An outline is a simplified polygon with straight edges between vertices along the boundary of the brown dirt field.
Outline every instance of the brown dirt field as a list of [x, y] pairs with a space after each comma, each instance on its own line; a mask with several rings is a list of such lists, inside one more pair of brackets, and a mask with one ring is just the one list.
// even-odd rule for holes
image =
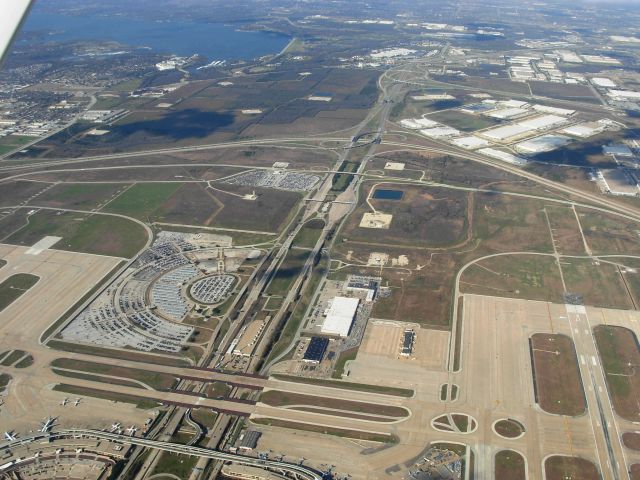
[[335, 399], [310, 395], [299, 394], [274, 390], [269, 390], [261, 394], [259, 401], [271, 406], [278, 406], [299, 405], [331, 408], [341, 410], [347, 410], [359, 413], [363, 413], [401, 418], [407, 417], [408, 413], [404, 408], [386, 405], [382, 405], [353, 401]]
[[224, 208], [216, 214], [211, 225], [215, 227], [277, 232], [285, 226], [285, 222], [301, 198], [300, 193], [260, 188], [216, 184], [216, 188], [242, 195], [254, 192], [259, 196], [255, 201], [246, 201], [236, 196], [216, 191], [215, 196], [224, 204]]
[[630, 476], [631, 480], [640, 480], [640, 463], [636, 463], [632, 465], [631, 466], [629, 472], [630, 472]]
[[195, 184], [190, 183], [182, 185], [167, 201], [165, 201], [159, 209], [154, 212], [154, 220], [159, 222], [209, 226], [215, 216], [224, 206], [217, 198], [214, 191], [206, 188], [206, 184], [199, 183]]
[[534, 369], [534, 380], [538, 402], [541, 408], [548, 413], [573, 416], [583, 414], [586, 410], [584, 391], [580, 375], [575, 349], [571, 338], [558, 334], [534, 334], [530, 339]]
[[502, 420], [496, 423], [494, 427], [495, 431], [500, 435], [507, 438], [515, 438], [520, 436], [525, 430], [523, 425], [519, 422], [515, 420], [511, 419], [505, 419], [507, 420]]
[[293, 407], [292, 410], [311, 412], [311, 413], [328, 414], [335, 416], [357, 419], [367, 420], [379, 422], [391, 422], [395, 420], [389, 419], [385, 417], [374, 416], [372, 415], [354, 414], [356, 413], [338, 411], [328, 412], [325, 410], [319, 408], [309, 407]]
[[628, 448], [633, 450], [640, 451], [640, 433], [634, 432], [625, 432], [622, 436], [623, 444]]
[[638, 411], [637, 400], [640, 396], [640, 373], [636, 366], [640, 364], [640, 352], [637, 338], [631, 330], [621, 327], [599, 325], [594, 328], [594, 334], [604, 371], [606, 375], [607, 385], [616, 413], [627, 420], [634, 421], [640, 421], [640, 412]]
[[517, 452], [510, 450], [502, 450], [495, 455], [495, 467], [494, 476], [495, 480], [527, 480], [526, 471], [524, 458]]
[[595, 465], [590, 461], [582, 458], [561, 456], [551, 456], [544, 463], [546, 480], [564, 480], [568, 478], [584, 480], [598, 480], [601, 478]]
[[338, 428], [293, 422], [278, 419], [266, 418], [251, 419], [251, 423], [259, 425], [270, 425], [270, 426], [287, 428], [295, 430], [321, 433], [343, 437], [383, 443], [397, 443], [397, 437], [390, 435], [365, 432], [360, 431], [346, 430]]

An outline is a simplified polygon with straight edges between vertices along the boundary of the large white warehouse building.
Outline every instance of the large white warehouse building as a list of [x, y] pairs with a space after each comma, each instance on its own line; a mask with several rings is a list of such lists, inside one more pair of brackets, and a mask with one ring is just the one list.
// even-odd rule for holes
[[320, 331], [324, 334], [331, 335], [337, 335], [343, 337], [347, 337], [356, 314], [357, 309], [360, 300], [358, 298], [340, 297], [334, 297], [329, 308], [325, 319]]

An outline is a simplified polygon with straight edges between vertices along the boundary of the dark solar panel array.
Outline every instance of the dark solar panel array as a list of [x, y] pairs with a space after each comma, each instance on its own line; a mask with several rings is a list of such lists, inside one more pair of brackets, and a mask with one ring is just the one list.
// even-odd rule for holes
[[304, 360], [315, 361], [320, 362], [323, 358], [328, 346], [329, 342], [329, 338], [319, 337], [312, 337], [303, 357]]

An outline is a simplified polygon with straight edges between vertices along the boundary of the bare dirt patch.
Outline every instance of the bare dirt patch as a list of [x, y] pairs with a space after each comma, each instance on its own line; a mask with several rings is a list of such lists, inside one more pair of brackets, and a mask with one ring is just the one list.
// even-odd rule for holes
[[545, 476], [547, 480], [564, 480], [568, 478], [584, 480], [598, 480], [600, 477], [597, 467], [590, 461], [579, 457], [559, 456], [552, 456], [547, 458], [544, 465], [545, 471]]
[[495, 480], [527, 480], [526, 471], [524, 458], [517, 452], [510, 450], [502, 450], [497, 453], [495, 457]]
[[568, 336], [557, 334], [534, 334], [530, 339], [531, 354], [533, 359], [533, 371], [536, 396], [536, 401], [544, 411], [554, 414], [574, 416], [584, 413], [586, 409], [584, 392], [573, 341]]
[[637, 371], [640, 364], [640, 352], [637, 338], [631, 330], [621, 327], [600, 325], [594, 328], [594, 334], [605, 374], [608, 389], [611, 396], [614, 408], [617, 414], [626, 419], [634, 422], [640, 420], [640, 413], [638, 409], [637, 400], [640, 396], [640, 372]]

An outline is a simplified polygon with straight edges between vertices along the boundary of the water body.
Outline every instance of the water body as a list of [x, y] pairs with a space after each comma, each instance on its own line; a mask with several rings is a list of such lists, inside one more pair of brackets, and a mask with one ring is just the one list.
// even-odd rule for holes
[[237, 30], [237, 26], [212, 23], [195, 23], [169, 20], [162, 22], [127, 18], [122, 16], [114, 17], [92, 16], [71, 16], [59, 14], [41, 13], [36, 7], [29, 16], [23, 28], [24, 33], [37, 33], [46, 32], [46, 39], [57, 42], [80, 41], [113, 41], [133, 47], [148, 47], [159, 53], [186, 56], [199, 54], [210, 60], [249, 60], [261, 56], [280, 52], [291, 39], [287, 36], [271, 32], [251, 32]]
[[374, 199], [387, 200], [395, 200], [393, 201], [402, 200], [404, 192], [400, 190], [380, 189], [376, 189], [373, 196]]

